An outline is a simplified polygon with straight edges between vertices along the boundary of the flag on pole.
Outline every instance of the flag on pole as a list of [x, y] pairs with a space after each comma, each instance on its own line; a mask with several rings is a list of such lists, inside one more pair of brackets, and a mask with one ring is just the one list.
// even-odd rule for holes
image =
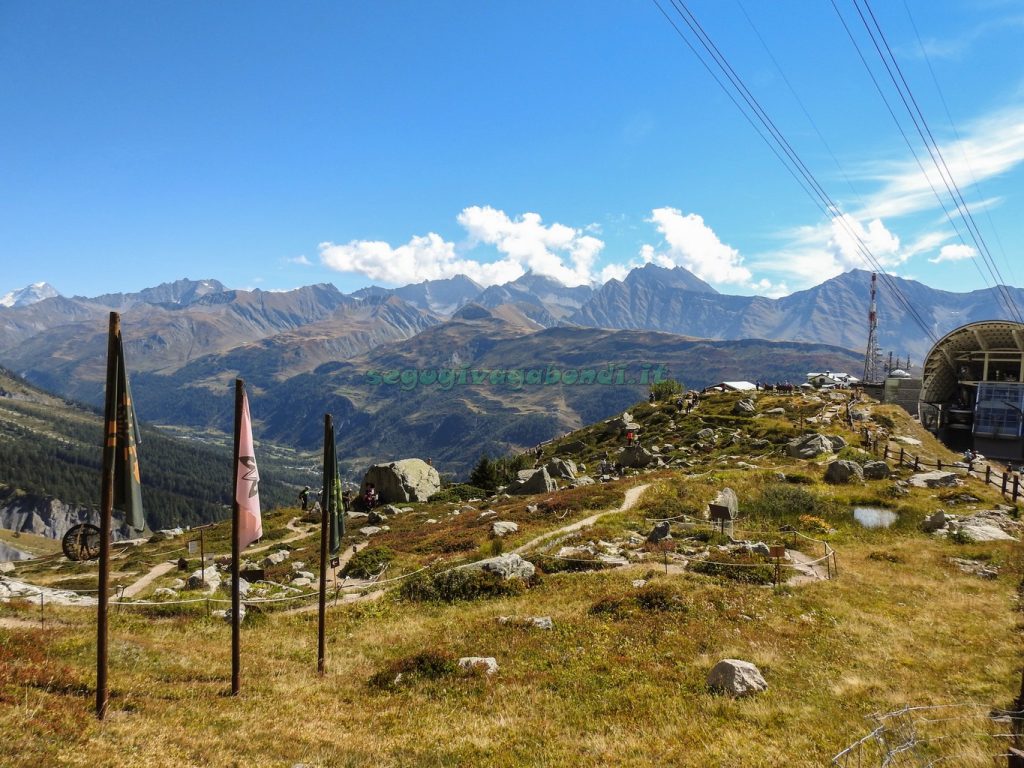
[[[114, 442], [114, 484], [113, 507], [124, 512], [126, 522], [133, 528], [140, 530], [145, 528], [141, 491], [141, 482], [137, 448], [141, 441], [126, 369], [122, 339], [119, 324], [114, 338], [116, 372], [114, 401], [116, 405], [116, 415], [113, 426], [108, 423], [108, 445], [112, 438]], [[109, 434], [112, 426], [115, 434]]]
[[333, 424], [329, 426], [326, 444], [324, 448], [324, 503], [326, 507], [322, 512], [329, 515], [329, 542], [331, 555], [337, 555], [341, 546], [341, 539], [344, 534], [344, 521], [341, 498], [342, 492], [342, 484], [338, 468], [336, 447]]
[[240, 514], [239, 518], [238, 533], [239, 549], [244, 548], [263, 536], [258, 490], [259, 476], [254, 454], [251, 421], [247, 396], [243, 389], [236, 474], [237, 482], [235, 492]]

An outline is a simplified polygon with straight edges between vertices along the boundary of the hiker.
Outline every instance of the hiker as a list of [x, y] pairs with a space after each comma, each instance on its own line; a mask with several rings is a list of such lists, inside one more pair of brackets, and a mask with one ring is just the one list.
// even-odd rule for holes
[[299, 493], [298, 496], [301, 506], [301, 511], [308, 511], [309, 501], [310, 488], [307, 484]]
[[369, 483], [366, 488], [363, 499], [365, 505], [368, 510], [373, 509], [378, 504], [379, 500], [378, 494], [373, 483]]
[[632, 447], [635, 439], [635, 435], [634, 431], [630, 430], [626, 433], [627, 447]]
[[649, 394], [649, 403], [654, 404], [656, 400], [656, 396], [654, 391], [652, 389]]
[[346, 488], [343, 492], [341, 497], [343, 509], [344, 512], [349, 512], [352, 508], [353, 495], [351, 489]]

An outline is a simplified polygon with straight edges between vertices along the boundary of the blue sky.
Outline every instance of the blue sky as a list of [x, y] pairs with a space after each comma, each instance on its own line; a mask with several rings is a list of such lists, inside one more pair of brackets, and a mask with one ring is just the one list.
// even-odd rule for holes
[[[218, 279], [231, 286], [277, 290], [328, 280], [346, 292], [370, 283], [395, 285], [464, 272], [480, 282], [506, 282], [528, 268], [572, 283], [599, 282], [645, 262], [686, 266], [725, 293], [775, 295], [805, 288], [851, 267], [867, 267], [848, 233], [857, 230], [886, 270], [954, 291], [991, 283], [968, 237], [962, 242], [946, 219], [828, 0], [691, 0], [689, 7], [847, 219], [821, 214], [649, 0], [473, 2], [38, 2], [0, 3], [0, 293], [43, 279], [67, 295], [133, 290], [182, 277]], [[1024, 138], [1024, 1], [874, 0], [871, 5], [1006, 283], [1022, 285]], [[836, 0], [877, 76], [886, 76], [850, 0]], [[880, 81], [920, 156], [927, 157], [888, 80]]]

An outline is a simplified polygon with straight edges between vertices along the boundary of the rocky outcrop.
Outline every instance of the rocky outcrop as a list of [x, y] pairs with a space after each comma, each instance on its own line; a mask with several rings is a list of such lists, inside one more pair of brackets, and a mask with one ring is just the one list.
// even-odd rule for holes
[[657, 462], [658, 458], [650, 451], [645, 448], [637, 446], [631, 446], [623, 449], [618, 459], [619, 463], [624, 467], [631, 468], [642, 468]]
[[840, 438], [833, 437], [818, 433], [810, 433], [794, 439], [787, 444], [787, 454], [793, 458], [811, 459], [821, 454], [835, 452], [845, 445], [845, 441]]
[[[56, 498], [25, 493], [6, 486], [0, 486], [0, 528], [23, 533], [29, 533], [59, 540], [71, 527], [83, 523], [99, 524], [99, 513], [83, 506], [66, 503]], [[115, 541], [136, 537], [139, 533], [124, 525], [117, 525], [115, 512], [115, 526], [113, 537]]]
[[885, 461], [868, 461], [863, 466], [863, 474], [866, 479], [888, 479], [891, 475], [891, 469]]
[[756, 407], [754, 401], [748, 398], [737, 401], [732, 408], [732, 414], [739, 416], [752, 416], [756, 414]]
[[510, 553], [472, 563], [461, 567], [471, 570], [481, 570], [495, 575], [506, 581], [515, 578], [526, 581], [532, 578], [535, 573], [534, 565], [517, 554]]
[[388, 463], [374, 465], [369, 468], [364, 477], [364, 485], [372, 483], [375, 487], [382, 502], [424, 502], [440, 490], [441, 484], [440, 477], [436, 469], [421, 459], [411, 458]]

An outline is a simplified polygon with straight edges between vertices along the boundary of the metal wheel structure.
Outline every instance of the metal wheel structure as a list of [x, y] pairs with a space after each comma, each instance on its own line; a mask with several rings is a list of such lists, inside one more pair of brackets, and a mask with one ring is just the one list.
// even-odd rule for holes
[[69, 529], [62, 539], [62, 550], [68, 559], [74, 561], [83, 561], [95, 559], [99, 556], [100, 546], [100, 528], [94, 525], [86, 523], [76, 525]]

